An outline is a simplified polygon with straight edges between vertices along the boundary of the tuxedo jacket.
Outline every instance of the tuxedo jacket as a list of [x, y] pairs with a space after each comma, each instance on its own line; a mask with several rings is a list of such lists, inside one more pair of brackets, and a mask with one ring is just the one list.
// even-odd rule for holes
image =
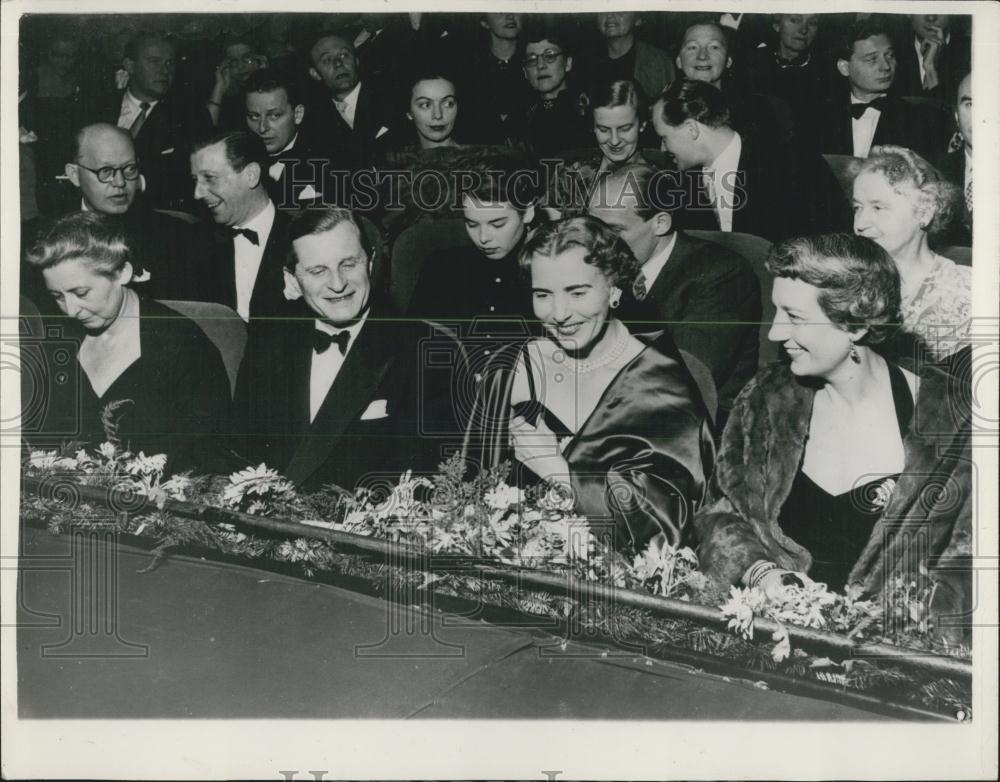
[[[909, 148], [926, 159], [933, 159], [945, 148], [948, 136], [949, 120], [945, 112], [930, 106], [912, 105], [890, 94], [880, 114], [871, 146], [891, 144]], [[852, 115], [849, 95], [841, 93], [838, 97], [825, 102], [820, 111], [822, 120], [817, 129], [819, 149], [822, 154], [853, 155]]]
[[[190, 154], [194, 141], [211, 134], [213, 128], [207, 109], [192, 99], [188, 101], [175, 90], [160, 100], [148, 115], [134, 141], [140, 169], [146, 184], [144, 194], [146, 202], [153, 208], [189, 209], [193, 201], [193, 188], [190, 175]], [[125, 91], [119, 91], [108, 96], [95, 105], [96, 112], [89, 122], [103, 121], [117, 124]]]
[[758, 333], [761, 314], [760, 283], [749, 262], [741, 256], [719, 245], [692, 237], [678, 230], [671, 255], [641, 302], [635, 299], [631, 290], [624, 292], [618, 315], [634, 331], [640, 333], [662, 328], [669, 330], [678, 347], [695, 355], [710, 369], [717, 388], [720, 410], [728, 411], [738, 393], [756, 372], [758, 359]]
[[[738, 164], [737, 199], [733, 214], [732, 231], [751, 234], [773, 241], [778, 241], [794, 236], [851, 229], [851, 208], [830, 169], [819, 156], [800, 146], [787, 143], [762, 142], [759, 136], [741, 133], [742, 149]], [[698, 199], [689, 203], [679, 218], [684, 228], [705, 230], [720, 230], [715, 210], [704, 205], [712, 203], [701, 187], [700, 171], [685, 172], [689, 177], [687, 190]]]
[[362, 80], [357, 102], [353, 130], [340, 114], [328, 91], [315, 91], [305, 114], [310, 118], [305, 143], [310, 147], [333, 160], [344, 162], [351, 169], [367, 167], [377, 155], [391, 144], [394, 132], [398, 134], [400, 112], [392, 100], [390, 95], [367, 81]]
[[[250, 318], [282, 317], [294, 314], [295, 307], [284, 297], [284, 280], [283, 269], [290, 245], [289, 234], [290, 217], [276, 210], [274, 223], [264, 249], [251, 297], [250, 308]], [[201, 271], [189, 275], [179, 297], [188, 300], [218, 302], [235, 310], [237, 305], [234, 242], [233, 236], [229, 230], [221, 226], [214, 229], [207, 240], [209, 245], [206, 261]]]
[[437, 410], [450, 402], [447, 372], [421, 372], [432, 327], [420, 321], [406, 321], [370, 314], [351, 344], [343, 363], [314, 420], [310, 423], [310, 379], [315, 321], [303, 308], [303, 318], [281, 321], [260, 321], [252, 325], [235, 395], [235, 441], [242, 443], [241, 452], [254, 465], [263, 461], [308, 490], [331, 483], [351, 491], [363, 485], [395, 484], [406, 469], [433, 472], [441, 459], [441, 439], [435, 436]]
[[951, 245], [972, 246], [972, 231], [973, 215], [967, 208], [964, 195], [965, 183], [965, 153], [963, 148], [939, 156], [933, 163], [945, 179], [960, 189], [960, 195], [961, 209], [958, 215], [953, 219], [952, 224], [942, 235], [934, 237], [936, 246], [940, 247]]
[[[273, 202], [279, 212], [294, 213], [304, 207], [324, 204], [331, 205], [341, 203], [335, 191], [328, 187], [327, 183], [331, 177], [331, 169], [340, 167], [337, 160], [332, 160], [305, 143], [300, 136], [292, 149], [270, 157], [270, 163], [283, 162], [284, 166], [277, 180], [273, 179], [267, 171], [267, 188]], [[324, 192], [330, 191], [331, 201], [324, 201]]]

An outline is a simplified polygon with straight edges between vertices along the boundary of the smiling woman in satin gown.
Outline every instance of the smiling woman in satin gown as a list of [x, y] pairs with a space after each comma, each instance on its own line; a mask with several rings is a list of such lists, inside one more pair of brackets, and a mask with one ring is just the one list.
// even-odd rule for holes
[[466, 439], [466, 457], [487, 469], [509, 459], [515, 463], [515, 481], [522, 486], [547, 480], [571, 492], [577, 511], [588, 518], [596, 534], [606, 535], [619, 550], [640, 550], [654, 538], [676, 545], [685, 538], [688, 521], [703, 497], [714, 454], [706, 410], [696, 386], [666, 332], [634, 336], [613, 316], [625, 286], [631, 285], [639, 266], [626, 244], [602, 222], [592, 217], [575, 217], [541, 226], [525, 243], [520, 256], [520, 267], [530, 274], [532, 306], [545, 335], [499, 351], [487, 368]]

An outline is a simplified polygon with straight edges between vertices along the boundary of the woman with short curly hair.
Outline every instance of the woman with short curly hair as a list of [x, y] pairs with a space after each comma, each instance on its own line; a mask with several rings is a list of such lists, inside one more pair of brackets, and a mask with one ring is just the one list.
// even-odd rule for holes
[[488, 366], [467, 432], [466, 458], [490, 469], [510, 460], [516, 464], [518, 485], [548, 480], [571, 491], [577, 511], [589, 519], [596, 534], [604, 535], [618, 548], [640, 551], [654, 538], [677, 545], [684, 539], [689, 519], [703, 496], [714, 453], [707, 413], [696, 387], [667, 332], [635, 336], [613, 315], [624, 290], [635, 278], [639, 267], [627, 244], [602, 222], [591, 217], [574, 217], [541, 226], [524, 242], [519, 265], [530, 274], [533, 309], [545, 336], [501, 349]]
[[854, 233], [874, 240], [889, 253], [896, 265], [901, 279], [901, 314], [904, 331], [917, 338], [918, 346], [936, 360], [944, 360], [967, 344], [970, 324], [971, 296], [971, 270], [937, 254], [931, 249], [930, 238], [947, 230], [961, 211], [961, 194], [958, 188], [945, 180], [933, 166], [909, 149], [893, 146], [874, 147], [854, 180]]
[[873, 347], [888, 337], [900, 306], [899, 279], [892, 258], [874, 242], [848, 233], [791, 239], [775, 248], [766, 265], [775, 276], [772, 297], [777, 313], [767, 338], [782, 345], [790, 360], [765, 366], [739, 395], [722, 438], [708, 502], [694, 521], [702, 570], [723, 589], [738, 581], [776, 597], [789, 585], [801, 585], [810, 579], [826, 583], [832, 589], [875, 597], [899, 579], [935, 584], [931, 609], [943, 615], [969, 607], [969, 570], [955, 567], [955, 559], [968, 554], [971, 527], [967, 397], [941, 368], [926, 363], [918, 377], [886, 360]]

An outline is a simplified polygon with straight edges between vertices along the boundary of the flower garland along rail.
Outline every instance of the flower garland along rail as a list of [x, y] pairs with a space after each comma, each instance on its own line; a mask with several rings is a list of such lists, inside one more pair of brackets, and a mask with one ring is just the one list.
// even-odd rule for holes
[[[118, 493], [141, 498], [138, 512], [119, 514], [118, 531], [156, 540], [151, 570], [172, 549], [183, 546], [210, 548], [226, 554], [294, 564], [308, 577], [322, 570], [365, 579], [379, 586], [389, 584], [477, 601], [568, 622], [626, 644], [642, 643], [653, 654], [679, 649], [718, 657], [746, 670], [794, 676], [964, 719], [971, 718], [969, 682], [960, 676], [929, 675], [884, 661], [853, 656], [839, 661], [792, 646], [796, 627], [840, 633], [853, 642], [880, 643], [969, 660], [970, 649], [948, 645], [927, 621], [926, 599], [934, 585], [898, 582], [885, 602], [859, 601], [827, 590], [823, 583], [788, 589], [781, 602], [770, 602], [760, 590], [734, 588], [716, 612], [729, 633], [614, 603], [594, 603], [540, 589], [520, 588], [469, 572], [432, 572], [431, 557], [459, 557], [572, 577], [587, 582], [689, 602], [694, 610], [713, 597], [691, 548], [651, 545], [631, 558], [609, 548], [591, 534], [587, 521], [573, 512], [572, 501], [551, 486], [523, 491], [505, 484], [505, 467], [466, 480], [459, 455], [444, 463], [433, 479], [404, 474], [396, 485], [379, 494], [363, 488], [353, 495], [334, 487], [306, 495], [264, 464], [223, 477], [180, 474], [165, 480], [166, 455], [132, 454], [110, 441], [92, 452], [81, 449], [31, 453], [24, 465], [24, 476], [42, 480], [39, 492], [22, 494], [22, 518], [44, 522], [54, 534], [87, 522], [87, 517], [59, 498], [75, 485], [112, 488]], [[171, 512], [168, 501], [190, 502], [259, 516], [292, 519], [317, 528], [405, 544], [428, 554], [424, 568], [374, 562], [370, 556], [344, 553], [323, 539], [279, 537], [249, 533], [231, 523], [212, 523]], [[775, 627], [762, 645], [757, 626]]]

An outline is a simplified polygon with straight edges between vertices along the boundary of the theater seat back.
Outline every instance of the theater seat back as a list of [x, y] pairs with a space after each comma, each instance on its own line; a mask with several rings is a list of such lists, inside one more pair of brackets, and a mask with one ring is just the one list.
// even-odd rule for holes
[[407, 313], [419, 278], [426, 266], [429, 270], [436, 254], [457, 248], [472, 246], [462, 219], [444, 219], [419, 222], [405, 229], [393, 244], [390, 262], [389, 285], [389, 295], [394, 308], [399, 313]]
[[244, 353], [247, 340], [246, 324], [235, 311], [224, 305], [212, 302], [163, 300], [159, 303], [189, 318], [196, 323], [220, 352], [231, 385], [231, 393], [235, 392], [236, 381], [239, 368]]
[[718, 244], [744, 257], [751, 265], [760, 283], [762, 315], [759, 331], [759, 365], [763, 365], [779, 359], [779, 347], [767, 339], [767, 334], [774, 319], [776, 310], [771, 301], [771, 291], [774, 277], [764, 267], [772, 245], [768, 240], [750, 234], [731, 232], [691, 230], [686, 232], [690, 236]]
[[834, 174], [849, 204], [853, 202], [853, 182], [863, 163], [863, 159], [848, 155], [834, 154], [824, 154], [823, 158]]

